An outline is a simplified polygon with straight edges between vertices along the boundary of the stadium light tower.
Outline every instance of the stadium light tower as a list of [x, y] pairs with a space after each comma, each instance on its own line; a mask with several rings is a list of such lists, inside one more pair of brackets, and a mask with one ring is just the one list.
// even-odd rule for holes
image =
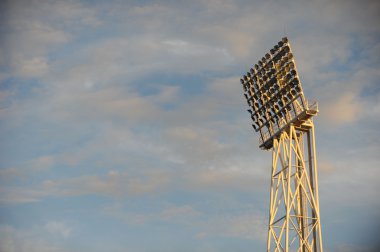
[[272, 163], [267, 251], [283, 252], [323, 252], [319, 205], [317, 167], [314, 127], [312, 117], [318, 113], [318, 102], [309, 102], [305, 99], [288, 39], [285, 37], [258, 61], [241, 80], [247, 102], [249, 107], [248, 111], [253, 121], [252, 128], [260, 134], [259, 148], [266, 150], [272, 150]]

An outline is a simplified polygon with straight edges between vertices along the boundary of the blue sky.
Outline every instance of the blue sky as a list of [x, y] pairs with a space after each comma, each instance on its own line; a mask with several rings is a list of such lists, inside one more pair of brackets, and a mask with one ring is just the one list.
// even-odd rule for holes
[[315, 119], [316, 129], [322, 227], [325, 251], [374, 251], [380, 246], [376, 232], [380, 226], [379, 196], [380, 156], [380, 87], [378, 82], [380, 75], [380, 5], [378, 1], [252, 1], [205, 0], [183, 1], [15, 1], [1, 3], [0, 95], [0, 252], [103, 252], [146, 252], [177, 251], [186, 252], [261, 251], [265, 249], [268, 217], [271, 153], [258, 149], [258, 136], [252, 131], [239, 78], [280, 39], [285, 35], [290, 39], [305, 94], [311, 100], [318, 100], [320, 112]]

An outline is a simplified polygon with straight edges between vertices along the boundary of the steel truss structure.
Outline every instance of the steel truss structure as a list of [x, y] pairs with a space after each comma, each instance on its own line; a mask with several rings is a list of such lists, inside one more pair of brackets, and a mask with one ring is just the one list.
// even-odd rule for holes
[[318, 185], [314, 130], [313, 122], [310, 118], [300, 126], [290, 125], [287, 129], [283, 131], [279, 138], [273, 141], [272, 156], [272, 164], [269, 221], [267, 251], [271, 251], [280, 252], [285, 251], [310, 252], [323, 251], [319, 209]]

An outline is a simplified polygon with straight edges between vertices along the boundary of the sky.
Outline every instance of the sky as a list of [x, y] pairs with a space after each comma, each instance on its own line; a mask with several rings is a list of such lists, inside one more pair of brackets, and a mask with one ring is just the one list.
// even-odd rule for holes
[[320, 209], [324, 247], [326, 252], [371, 252], [379, 249], [380, 207], [380, 142], [380, 1], [329, 1], [325, 0], [293, 1], [204, 0], [184, 1], [112, 1], [78, 1], [8, 0], [0, 3], [0, 252], [191, 252], [264, 251], [266, 247], [269, 201], [271, 152], [259, 149], [258, 135], [252, 129], [239, 78], [285, 35], [289, 38], [305, 95], [309, 100], [319, 101], [319, 114], [315, 118], [319, 181]]

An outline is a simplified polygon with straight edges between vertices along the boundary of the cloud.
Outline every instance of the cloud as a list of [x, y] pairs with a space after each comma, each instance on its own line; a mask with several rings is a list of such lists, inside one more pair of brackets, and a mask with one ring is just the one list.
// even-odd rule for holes
[[47, 73], [50, 66], [47, 54], [51, 48], [69, 41], [69, 35], [63, 31], [34, 20], [27, 20], [23, 18], [17, 20], [9, 19], [11, 31], [3, 43], [5, 50], [4, 55], [7, 60], [7, 65], [11, 66], [12, 75], [14, 76], [26, 78], [40, 77]]
[[58, 221], [50, 221], [44, 226], [47, 231], [53, 234], [57, 234], [65, 238], [69, 237], [71, 235], [72, 229], [65, 224], [64, 222]]
[[19, 169], [15, 167], [11, 167], [9, 168], [1, 169], [0, 172], [0, 180], [6, 182], [4, 181], [9, 181], [15, 178], [23, 177], [24, 175], [24, 173]]
[[[18, 186], [2, 186], [0, 189], [0, 202], [2, 205], [17, 204], [23, 204], [47, 200], [50, 198], [71, 197], [89, 195], [94, 195], [102, 197], [121, 198], [131, 197], [133, 198], [145, 195], [157, 196], [157, 194], [168, 193], [173, 189], [190, 191], [194, 192], [203, 191], [235, 190], [240, 192], [249, 191], [263, 187], [263, 178], [261, 174], [253, 171], [243, 171], [237, 166], [222, 166], [221, 169], [207, 169], [202, 171], [196, 168], [191, 173], [185, 170], [173, 172], [152, 171], [131, 175], [112, 170], [106, 175], [92, 175], [80, 176], [63, 179], [54, 179], [46, 180], [35, 186], [24, 185]], [[5, 170], [4, 173], [9, 171]]]
[[207, 169], [190, 172], [184, 174], [183, 182], [183, 186], [186, 190], [194, 192], [209, 191], [219, 192], [223, 191], [244, 192], [261, 192], [265, 188], [266, 182], [264, 175], [258, 171], [234, 164], [226, 165], [216, 166], [211, 169]]
[[377, 251], [378, 248], [377, 247], [365, 246], [359, 246], [351, 244], [341, 244], [343, 245], [339, 245], [337, 249], [338, 252], [372, 252]]
[[[153, 94], [142, 94], [129, 88], [115, 87], [97, 88], [96, 84], [88, 86], [72, 86], [72, 91], [58, 86], [56, 91], [61, 90], [50, 97], [34, 100], [35, 104], [30, 104], [26, 107], [39, 107], [39, 103], [52, 104], [40, 110], [33, 110], [34, 118], [40, 118], [39, 122], [48, 123], [54, 118], [58, 132], [61, 126], [72, 127], [77, 134], [71, 135], [66, 133], [63, 138], [55, 140], [68, 143], [71, 147], [60, 150], [53, 156], [43, 155], [34, 160], [25, 162], [42, 174], [52, 167], [80, 167], [89, 163], [96, 169], [108, 167], [109, 173], [105, 176], [103, 171], [93, 170], [97, 175], [72, 174], [66, 179], [47, 179], [28, 193], [24, 193], [24, 187], [14, 188], [3, 193], [3, 203], [10, 202], [17, 203], [32, 202], [52, 197], [62, 197], [93, 194], [108, 197], [132, 196], [149, 194], [175, 187], [191, 190], [230, 188], [246, 191], [250, 189], [251, 179], [258, 185], [262, 185], [262, 169], [256, 169], [252, 173], [252, 159], [248, 157], [250, 152], [247, 140], [243, 145], [235, 138], [241, 131], [241, 122], [232, 122], [221, 120], [217, 116], [230, 114], [237, 106], [241, 107], [240, 85], [236, 84], [237, 77], [216, 78], [204, 87], [206, 91], [182, 102], [183, 95], [182, 88], [163, 85], [158, 86]], [[160, 107], [180, 100], [180, 105], [167, 111]], [[90, 137], [79, 145], [72, 145], [82, 133]], [[89, 123], [94, 123], [101, 129], [88, 135]], [[133, 128], [144, 122], [148, 123], [140, 131]], [[262, 162], [256, 158], [255, 167], [263, 167]], [[143, 174], [136, 173], [136, 169], [143, 169], [147, 172]], [[52, 141], [50, 136], [46, 134], [46, 138]], [[17, 115], [17, 110], [11, 114]], [[176, 166], [176, 172], [172, 171]], [[180, 183], [174, 182], [179, 179]]]
[[322, 162], [320, 159], [318, 162], [318, 167], [317, 165], [318, 172], [325, 176], [328, 176], [328, 174], [332, 174], [331, 173], [336, 171], [336, 167], [332, 162], [325, 160], [322, 159]]
[[124, 208], [123, 206], [119, 204], [108, 206], [101, 211], [105, 214], [124, 221], [130, 224], [139, 225], [148, 225], [156, 222], [173, 223], [185, 225], [190, 225], [202, 214], [190, 205], [176, 206], [167, 206], [163, 209], [156, 211], [157, 212], [139, 213], [129, 212], [129, 210]]
[[177, 218], [181, 219], [184, 216], [199, 216], [197, 215], [201, 214], [192, 207], [188, 205], [184, 205], [186, 206], [174, 207], [168, 208], [161, 212], [160, 217], [160, 218], [168, 220], [172, 220], [173, 218]]
[[[196, 239], [205, 239], [208, 237], [233, 237], [243, 239], [264, 241], [266, 238], [265, 228], [266, 222], [263, 216], [259, 213], [254, 211], [251, 206], [243, 205], [245, 206], [231, 207], [235, 210], [238, 209], [237, 212], [231, 213], [225, 211], [220, 205], [214, 206], [210, 209], [207, 209], [207, 213], [190, 205], [183, 205], [177, 206], [173, 205], [165, 206], [161, 209], [142, 213], [138, 213], [132, 212], [119, 204], [115, 204], [104, 208], [102, 212], [107, 215], [124, 221], [132, 225], [155, 225], [155, 223], [168, 224], [175, 224], [185, 226], [191, 229]], [[206, 203], [202, 202], [199, 206], [203, 208]]]
[[47, 49], [53, 48], [57, 45], [63, 44], [69, 41], [70, 35], [66, 32], [60, 29], [52, 27], [51, 25], [43, 23], [34, 16], [26, 15], [17, 19], [17, 14], [12, 13], [11, 18], [7, 20], [11, 32], [4, 42], [8, 49], [16, 56], [29, 58], [35, 56], [43, 55], [50, 51]]
[[16, 166], [5, 168], [0, 169], [0, 178], [3, 182], [2, 185], [4, 186], [5, 184], [10, 185], [16, 181], [21, 181], [25, 182], [27, 178], [28, 179], [37, 174], [40, 174], [47, 171], [55, 165], [57, 161], [57, 157], [50, 155], [41, 156], [30, 160], [25, 161], [19, 160], [19, 164]]
[[351, 123], [360, 119], [363, 112], [363, 107], [361, 103], [358, 99], [356, 94], [349, 91], [340, 95], [339, 95], [333, 100], [329, 103], [324, 103], [322, 107], [323, 111], [321, 111], [324, 118], [327, 122], [326, 123], [333, 126], [342, 125], [346, 123]]
[[114, 171], [110, 171], [105, 177], [95, 176], [85, 176], [67, 179], [52, 181], [45, 181], [44, 186], [52, 192], [52, 195], [63, 196], [72, 196], [92, 194], [110, 196], [123, 196], [124, 194], [135, 195], [143, 194], [156, 191], [165, 186], [167, 182], [165, 175], [157, 174], [152, 174], [142, 177], [136, 177], [128, 176], [128, 174], [120, 174]]
[[144, 35], [124, 36], [120, 35], [119, 37], [111, 37], [107, 39], [92, 42], [92, 43], [78, 49], [75, 54], [68, 55], [65, 61], [56, 61], [52, 67], [54, 71], [54, 76], [46, 75], [50, 81], [55, 82], [56, 76], [60, 76], [61, 83], [82, 83], [89, 79], [96, 82], [100, 87], [118, 84], [129, 85], [132, 83], [140, 82], [142, 78], [150, 77], [159, 72], [165, 73], [190, 74], [209, 71], [214, 71], [218, 69], [227, 67], [231, 62], [231, 56], [222, 48], [216, 47], [208, 44], [175, 38], [169, 39], [161, 38], [160, 36]]
[[[319, 182], [320, 188], [320, 196], [322, 201], [327, 203], [349, 208], [356, 208], [364, 205], [373, 208], [379, 207], [380, 203], [376, 198], [376, 192], [380, 190], [375, 178], [379, 175], [379, 171], [374, 168], [378, 166], [379, 161], [372, 158], [361, 162], [355, 159], [350, 159], [347, 154], [346, 160], [337, 158], [334, 162], [335, 169], [327, 174], [320, 174], [322, 175]], [[365, 172], [363, 172], [363, 167], [365, 167]]]
[[48, 63], [46, 58], [42, 57], [33, 57], [35, 58], [27, 59], [15, 59], [14, 65], [15, 65], [16, 70], [16, 75], [26, 77], [39, 77], [45, 74], [48, 70]]
[[34, 159], [28, 163], [28, 167], [30, 164], [30, 168], [34, 171], [41, 171], [46, 170], [50, 168], [54, 165], [56, 161], [56, 157], [55, 157], [51, 155], [47, 155], [45, 156], [41, 156], [35, 159]]
[[58, 246], [53, 243], [42, 238], [40, 234], [35, 230], [27, 230], [17, 229], [11, 226], [2, 225], [0, 228], [0, 251], [3, 252], [63, 252], [68, 251]]
[[226, 56], [227, 59], [229, 55], [226, 50], [222, 48], [210, 48], [209, 46], [200, 44], [198, 46], [197, 44], [182, 40], [166, 40], [162, 42], [165, 46], [167, 46], [168, 53], [173, 53], [174, 55], [185, 56], [183, 57], [201, 56], [208, 55], [211, 53], [215, 52], [216, 55], [221, 54]]
[[266, 230], [266, 226], [267, 222], [265, 218], [261, 214], [255, 213], [244, 213], [242, 214], [233, 214], [235, 215], [227, 214], [217, 215], [212, 217], [204, 222], [202, 226], [202, 231], [197, 234], [197, 237], [203, 239], [209, 236], [216, 237], [214, 236], [230, 237], [234, 237], [242, 239], [257, 240], [262, 242], [266, 240], [267, 234], [262, 230]]
[[151, 99], [155, 104], [164, 104], [162, 105], [168, 104], [172, 104], [177, 103], [180, 97], [179, 91], [180, 93], [180, 87], [176, 86], [158, 86], [159, 91], [158, 91], [157, 95], [149, 96], [148, 95], [147, 99]]
[[[61, 2], [57, 1], [11, 1], [4, 5], [2, 12], [6, 17], [2, 26], [8, 34], [1, 42], [3, 48], [5, 48], [3, 55], [6, 59], [7, 65], [11, 66], [12, 77], [32, 78], [41, 77], [48, 73], [51, 69], [51, 54], [59, 47], [73, 40], [79, 27], [94, 26], [102, 24], [97, 18], [95, 12], [81, 3], [72, 1]], [[42, 14], [45, 21], [41, 20]]]
[[109, 197], [115, 197], [136, 196], [151, 193], [156, 193], [166, 187], [169, 181], [166, 174], [157, 172], [151, 174], [130, 176], [126, 173], [122, 174], [116, 171], [110, 171], [106, 176], [99, 176], [93, 175], [74, 177], [65, 179], [47, 180], [43, 181], [40, 185], [31, 187], [17, 186], [19, 187], [3, 186], [0, 190], [0, 204], [22, 204], [41, 201], [50, 197], [58, 198], [61, 197], [67, 197], [87, 195], [93, 195]]
[[197, 163], [202, 162], [207, 162], [207, 160], [213, 160], [222, 153], [228, 154], [227, 147], [222, 144], [215, 141], [215, 131], [210, 129], [197, 128], [193, 127], [174, 127], [167, 130], [166, 134], [168, 139], [174, 147], [173, 150], [183, 159], [187, 162], [192, 162]]
[[8, 205], [23, 204], [37, 202], [48, 195], [48, 193], [42, 191], [34, 188], [29, 188], [13, 186], [5, 186], [3, 185], [0, 189], [0, 205]]

